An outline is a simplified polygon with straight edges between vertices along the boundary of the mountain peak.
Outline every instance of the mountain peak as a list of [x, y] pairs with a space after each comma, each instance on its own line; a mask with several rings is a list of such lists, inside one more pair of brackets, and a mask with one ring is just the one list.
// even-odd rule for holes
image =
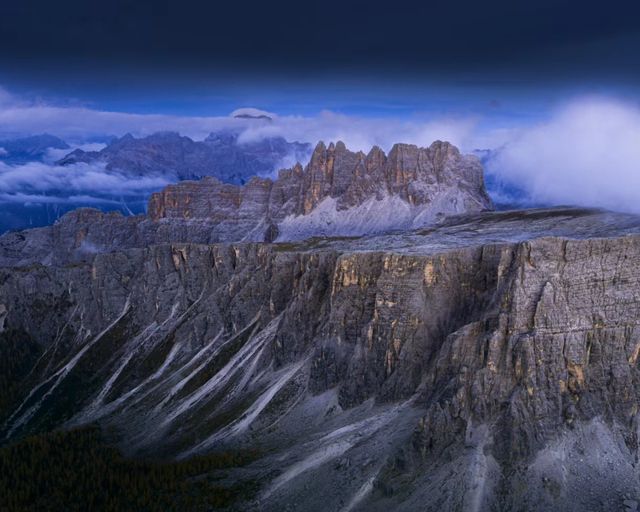
[[[428, 225], [443, 216], [491, 209], [492, 205], [483, 184], [482, 167], [477, 159], [461, 156], [458, 151], [440, 152], [443, 158], [432, 158], [433, 149], [407, 144], [395, 144], [388, 160], [380, 147], [373, 147], [367, 154], [349, 151], [343, 142], [330, 143], [328, 147], [321, 140], [316, 145], [310, 160], [304, 169], [298, 163], [291, 169], [280, 171], [275, 182], [253, 181], [250, 187], [229, 188], [223, 184], [191, 182], [169, 186], [164, 192], [152, 196], [148, 209], [152, 218], [225, 219], [225, 223], [237, 222], [241, 225], [225, 224], [230, 241], [251, 235], [262, 239], [261, 226], [269, 226], [269, 240], [277, 231], [279, 239], [286, 240], [323, 235], [359, 235], [387, 230]], [[438, 144], [434, 148], [447, 148], [446, 144]]]
[[327, 148], [325, 144], [321, 139], [316, 145], [313, 152], [314, 154], [317, 153], [326, 151]]
[[11, 138], [0, 141], [0, 146], [3, 150], [0, 155], [0, 159], [7, 163], [16, 164], [20, 164], [35, 160], [40, 160], [45, 157], [50, 149], [58, 149], [63, 150], [70, 149], [70, 146], [63, 140], [56, 136], [46, 133], [34, 135], [23, 137]]
[[285, 159], [299, 160], [308, 158], [310, 145], [304, 143], [290, 142], [281, 137], [269, 137], [255, 141], [250, 144], [239, 144], [238, 139], [241, 129], [224, 129], [209, 134], [203, 141], [195, 141], [174, 131], [157, 132], [142, 138], [136, 138], [129, 133], [113, 142], [99, 152], [85, 153], [70, 153], [57, 162], [61, 165], [69, 165], [81, 162], [89, 163], [93, 161], [105, 162], [108, 169], [132, 173], [136, 175], [161, 175], [171, 181], [201, 178], [205, 176], [215, 176], [223, 182], [239, 184], [245, 183], [251, 176], [271, 174]]
[[275, 114], [262, 110], [256, 108], [248, 107], [237, 109], [230, 114], [230, 117], [237, 119], [246, 119], [253, 120], [272, 121], [276, 116]]

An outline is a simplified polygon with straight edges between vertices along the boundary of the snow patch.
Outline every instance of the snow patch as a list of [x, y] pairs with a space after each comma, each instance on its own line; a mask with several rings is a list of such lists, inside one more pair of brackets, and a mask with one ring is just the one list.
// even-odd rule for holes
[[[413, 403], [414, 397], [406, 401], [378, 414], [336, 429], [315, 440], [305, 444], [306, 448], [321, 445], [302, 460], [294, 464], [280, 476], [274, 480], [271, 486], [263, 495], [263, 499], [269, 498], [276, 490], [306, 471], [313, 469], [345, 453], [366, 438], [371, 436], [383, 428], [396, 418], [401, 410]], [[353, 499], [354, 505], [369, 492], [365, 484]], [[297, 455], [301, 448], [298, 447], [288, 453]], [[375, 474], [371, 481], [372, 486], [375, 479]], [[358, 497], [361, 492], [362, 496]]]
[[275, 329], [281, 319], [279, 315], [261, 332], [252, 336], [248, 342], [232, 357], [226, 365], [197, 390], [180, 402], [174, 410], [165, 417], [160, 426], [161, 429], [165, 428], [202, 399], [206, 397], [225, 386], [231, 379], [235, 375], [247, 364], [262, 347], [265, 344], [272, 339]]

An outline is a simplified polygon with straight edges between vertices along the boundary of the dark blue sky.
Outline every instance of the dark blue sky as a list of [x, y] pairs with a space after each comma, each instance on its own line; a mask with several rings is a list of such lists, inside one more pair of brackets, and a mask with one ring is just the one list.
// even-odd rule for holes
[[[3, 2], [0, 13], [0, 39], [4, 60], [20, 60], [27, 67], [45, 63], [81, 67], [114, 64], [131, 70], [174, 69], [265, 71], [299, 75], [309, 72], [376, 73], [381, 74], [391, 71], [402, 74], [423, 75], [452, 74], [468, 70], [510, 71], [545, 70], [550, 74], [604, 67], [626, 73], [625, 65], [633, 62], [638, 48], [628, 48], [628, 38], [638, 35], [640, 7], [637, 2], [614, 0], [606, 2], [559, 0], [516, 1], [512, 0], [462, 1], [413, 1], [375, 2], [360, 0], [338, 2], [306, 2], [294, 1], [246, 2], [115, 0], [100, 2], [81, 0]], [[608, 54], [596, 55], [601, 50]]]
[[375, 110], [376, 115], [396, 115], [417, 110], [479, 112], [514, 105], [513, 114], [532, 112], [577, 93], [611, 93], [636, 98], [640, 81], [640, 2], [614, 0], [606, 2], [556, 0], [520, 1], [405, 1], [378, 3], [369, 1], [329, 2], [221, 2], [114, 0], [108, 2], [24, 0], [0, 4], [0, 85], [21, 94], [115, 110], [211, 115], [223, 114], [239, 105], [256, 105], [285, 113], [308, 113], [322, 108], [360, 114]]
[[564, 0], [412, 1], [377, 2], [358, 0], [338, 3], [287, 1], [252, 2], [115, 0], [100, 2], [81, 0], [13, 0], [0, 4], [0, 59], [4, 67], [26, 76], [74, 79], [77, 74], [126, 76], [132, 74], [169, 79], [175, 72], [194, 81], [231, 73], [297, 79], [338, 76], [403, 77], [434, 80], [481, 79], [502, 82], [596, 79], [604, 74], [616, 80], [635, 80], [640, 73], [637, 62], [640, 39], [640, 2], [615, 0], [604, 2]]

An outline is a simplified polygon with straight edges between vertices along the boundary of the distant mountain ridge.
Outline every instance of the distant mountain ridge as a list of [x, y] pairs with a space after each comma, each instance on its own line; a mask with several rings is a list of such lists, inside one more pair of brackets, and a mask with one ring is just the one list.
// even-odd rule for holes
[[[204, 141], [196, 141], [173, 132], [159, 132], [139, 139], [129, 134], [119, 138], [107, 137], [102, 140], [108, 144], [99, 151], [73, 150], [55, 163], [61, 166], [71, 166], [77, 164], [95, 165], [97, 173], [118, 173], [118, 180], [161, 177], [164, 183], [213, 176], [226, 183], [243, 184], [255, 175], [264, 176], [271, 175], [280, 168], [289, 167], [297, 161], [307, 162], [313, 146], [307, 143], [289, 142], [281, 137], [269, 137], [246, 143], [241, 140], [242, 129], [224, 129], [211, 133]], [[88, 188], [82, 190], [36, 189], [18, 188], [10, 183], [4, 187], [5, 198], [0, 198], [0, 234], [6, 231], [48, 225], [70, 210], [81, 207], [99, 207], [106, 210], [118, 210], [125, 214], [143, 214], [149, 194], [159, 188], [142, 191], [133, 190], [123, 195], [97, 185], [92, 189], [88, 178], [84, 183]], [[35, 162], [50, 164], [56, 153], [61, 157], [61, 151], [73, 149], [69, 144], [55, 136], [45, 134], [0, 141], [0, 162], [15, 167]], [[38, 202], [37, 197], [24, 202], [19, 198], [26, 195], [33, 196], [42, 195], [42, 202]], [[80, 199], [68, 198], [72, 194]]]
[[55, 136], [48, 134], [43, 134], [25, 137], [11, 138], [0, 141], [0, 161], [11, 165], [22, 164], [31, 161], [41, 161], [49, 149], [59, 149], [61, 150], [70, 149], [70, 146], [63, 140]]
[[311, 144], [298, 142], [289, 142], [282, 137], [270, 137], [248, 142], [240, 141], [241, 131], [227, 129], [212, 133], [202, 141], [196, 141], [175, 132], [160, 132], [141, 138], [136, 138], [129, 133], [116, 140], [100, 151], [89, 151], [75, 150], [57, 162], [60, 166], [82, 163], [105, 162], [107, 170], [116, 170], [139, 175], [160, 174], [171, 178], [176, 181], [212, 176], [226, 183], [243, 184], [252, 176], [271, 174], [280, 166], [284, 167], [290, 161], [305, 161], [311, 149]]

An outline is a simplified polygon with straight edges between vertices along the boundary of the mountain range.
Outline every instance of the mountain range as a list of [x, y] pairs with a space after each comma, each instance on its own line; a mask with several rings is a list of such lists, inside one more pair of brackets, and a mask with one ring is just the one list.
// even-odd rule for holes
[[[279, 511], [463, 511], [508, 510], [534, 511], [637, 510], [640, 481], [640, 216], [571, 208], [492, 211], [479, 159], [439, 140], [426, 148], [397, 143], [387, 154], [375, 146], [367, 153], [349, 151], [343, 143], [316, 145], [308, 164], [281, 171], [276, 179], [254, 178], [239, 186], [210, 177], [170, 185], [150, 197], [147, 215], [128, 216], [84, 208], [64, 215], [55, 225], [0, 235], [0, 376], [0, 442], [18, 453], [54, 443], [63, 432], [97, 431], [103, 443], [127, 456], [123, 461], [159, 461], [176, 482], [169, 494], [156, 488], [144, 500], [162, 495], [175, 509], [214, 490], [225, 497], [224, 510]], [[64, 477], [82, 480], [83, 465], [68, 467]], [[98, 453], [83, 441], [73, 453]], [[218, 500], [202, 508], [221, 508]]]
[[437, 141], [427, 148], [404, 144], [395, 144], [387, 156], [378, 146], [367, 153], [349, 151], [343, 143], [317, 144], [306, 167], [296, 164], [293, 168], [280, 171], [277, 179], [253, 177], [245, 186], [225, 183], [209, 176], [198, 181], [182, 181], [150, 196], [147, 215], [129, 216], [83, 209], [68, 213], [52, 226], [0, 236], [0, 245], [4, 250], [0, 262], [52, 262], [83, 259], [87, 254], [176, 241], [204, 243], [252, 241], [291, 241], [317, 236], [357, 236], [431, 225], [448, 215], [491, 210], [492, 204], [483, 185], [482, 167], [476, 157], [462, 154], [449, 143]]
[[71, 148], [65, 141], [55, 136], [46, 134], [0, 140], [0, 161], [11, 165], [22, 164], [33, 161], [41, 161], [48, 153], [50, 149], [66, 150]]
[[[98, 207], [106, 211], [119, 211], [125, 214], [143, 214], [149, 194], [159, 189], [154, 183], [159, 180], [164, 183], [212, 176], [226, 183], [242, 184], [254, 176], [268, 176], [298, 161], [306, 162], [312, 149], [311, 144], [285, 141], [282, 137], [269, 137], [256, 141], [242, 142], [240, 130], [225, 129], [210, 134], [204, 141], [196, 141], [176, 133], [160, 132], [140, 139], [129, 135], [119, 138], [109, 138], [107, 146], [98, 151], [73, 150], [52, 165], [70, 167], [69, 175], [76, 172], [83, 176], [76, 188], [70, 188], [63, 182], [58, 187], [53, 172], [37, 178], [26, 186], [17, 186], [14, 177], [3, 183], [3, 174], [21, 166], [33, 164], [52, 164], [51, 160], [55, 153], [72, 148], [65, 142], [48, 134], [0, 142], [0, 162], [8, 165], [0, 171], [0, 232], [49, 225], [67, 212], [82, 206]], [[150, 180], [146, 188], [125, 186], [127, 181], [138, 181]], [[103, 186], [112, 179], [123, 185], [115, 189]], [[21, 174], [26, 175], [29, 169], [25, 169]]]
[[61, 166], [79, 163], [104, 163], [107, 170], [118, 170], [134, 175], [145, 176], [160, 174], [175, 181], [213, 176], [226, 183], [243, 184], [252, 176], [268, 175], [284, 167], [286, 163], [306, 160], [311, 149], [309, 143], [289, 142], [281, 137], [270, 137], [252, 141], [243, 142], [241, 138], [242, 131], [227, 129], [212, 133], [202, 141], [195, 141], [190, 138], [174, 132], [160, 132], [139, 139], [128, 134], [114, 141], [101, 150], [87, 152], [77, 149], [57, 162]]

